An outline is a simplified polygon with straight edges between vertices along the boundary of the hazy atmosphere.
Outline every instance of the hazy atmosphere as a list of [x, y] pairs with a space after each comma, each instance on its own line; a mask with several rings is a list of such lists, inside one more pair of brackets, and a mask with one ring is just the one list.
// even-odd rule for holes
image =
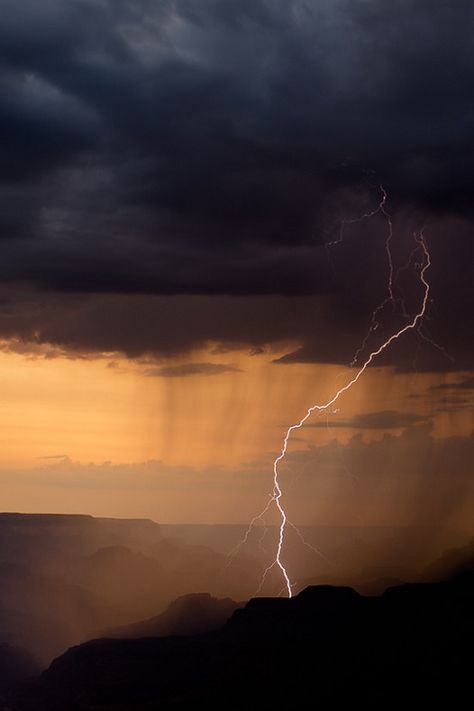
[[[417, 0], [0, 0], [0, 512], [0, 668], [4, 643], [19, 651], [20, 667], [36, 673], [71, 646], [104, 634], [111, 638], [197, 633], [220, 626], [253, 595], [293, 596], [312, 584], [351, 585], [362, 595], [379, 595], [392, 583], [432, 582], [458, 570], [473, 554], [474, 524], [473, 318], [474, 8], [469, 0], [435, 3]], [[32, 707], [11, 704], [11, 709], [53, 709], [52, 700]], [[210, 594], [179, 603], [183, 595]]]
[[[287, 463], [299, 483], [291, 486], [292, 517], [301, 523], [448, 523], [466, 527], [473, 515], [472, 485], [467, 466], [472, 456], [472, 288], [472, 34], [462, 15], [473, 16], [469, 2], [437, 6], [424, 2], [199, 2], [3, 2], [0, 33], [2, 149], [0, 199], [1, 251], [0, 354], [3, 506], [4, 510], [90, 513], [101, 516], [149, 517], [166, 522], [242, 523], [250, 519], [271, 491], [271, 468], [286, 429], [314, 402], [324, 402], [351, 374], [346, 370], [368, 330], [373, 310], [386, 296], [388, 269], [385, 251], [386, 215], [350, 222], [375, 209], [387, 190], [386, 209], [393, 221], [394, 266], [405, 265], [414, 232], [423, 226], [433, 261], [428, 275], [432, 289], [422, 331], [438, 348], [414, 331], [383, 353], [364, 378], [329, 411], [315, 415], [292, 442]], [[412, 264], [402, 275], [394, 296], [415, 311], [421, 295]], [[398, 304], [396, 317], [387, 309], [367, 345], [377, 347], [393, 326], [405, 324]]]

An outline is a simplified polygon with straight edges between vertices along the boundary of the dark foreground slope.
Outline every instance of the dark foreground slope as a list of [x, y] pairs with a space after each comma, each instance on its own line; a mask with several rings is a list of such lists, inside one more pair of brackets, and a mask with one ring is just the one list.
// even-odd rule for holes
[[461, 699], [470, 699], [471, 646], [473, 635], [472, 603], [474, 583], [472, 573], [463, 573], [444, 583], [405, 585], [390, 589], [378, 598], [364, 598], [350, 588], [310, 587], [293, 599], [253, 599], [244, 609], [236, 611], [229, 623], [219, 631], [206, 635], [158, 639], [98, 640], [72, 649], [55, 661], [39, 679], [21, 687], [4, 700], [3, 707], [13, 711], [128, 710], [213, 708], [217, 709], [308, 708], [333, 709], [343, 703], [364, 708], [427, 708], [442, 704], [447, 708], [462, 708]]
[[22, 649], [8, 644], [0, 644], [0, 692], [10, 687], [13, 682], [38, 674], [40, 672], [40, 668], [35, 659], [29, 653]]

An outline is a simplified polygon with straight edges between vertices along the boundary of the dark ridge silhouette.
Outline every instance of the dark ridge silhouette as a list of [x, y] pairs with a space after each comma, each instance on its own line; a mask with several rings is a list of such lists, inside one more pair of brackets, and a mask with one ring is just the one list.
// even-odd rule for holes
[[237, 609], [242, 607], [245, 603], [238, 603], [229, 598], [217, 599], [206, 593], [195, 593], [180, 597], [171, 603], [163, 613], [152, 618], [129, 625], [106, 631], [104, 636], [111, 638], [129, 638], [195, 635], [214, 630], [223, 626]]
[[[254, 591], [268, 561], [258, 544], [262, 533], [255, 531], [251, 542], [230, 564], [223, 550], [229, 551], [244, 529], [240, 526], [161, 526], [149, 520], [100, 519], [85, 515], [17, 514], [0, 514], [0, 645], [23, 650], [44, 669], [68, 648], [101, 636], [117, 636], [117, 627], [124, 636], [155, 636], [201, 633], [223, 625], [230, 613], [223, 599], [247, 600]], [[291, 561], [296, 591], [308, 586], [325, 584], [354, 587], [362, 595], [377, 595], [394, 583], [438, 580], [461, 569], [473, 548], [449, 551], [427, 571], [429, 540], [434, 534], [432, 529], [410, 529], [399, 535], [398, 529], [384, 528], [366, 530], [349, 528], [315, 527], [304, 529], [304, 535], [330, 555], [331, 561], [324, 561], [302, 545], [295, 546]], [[269, 592], [278, 592], [281, 586], [280, 578], [269, 576]], [[270, 528], [264, 543], [271, 549], [275, 541], [275, 528]], [[214, 600], [200, 596], [185, 596], [205, 590]], [[409, 555], [405, 553], [413, 536], [417, 541]], [[183, 596], [184, 600], [173, 605], [173, 601]]]
[[31, 676], [37, 675], [40, 671], [41, 667], [35, 658], [30, 653], [23, 649], [7, 644], [0, 644], [0, 691], [4, 690], [9, 687], [12, 683]]
[[447, 708], [460, 708], [471, 690], [474, 573], [467, 571], [445, 582], [408, 584], [389, 589], [379, 597], [364, 597], [352, 589], [324, 586], [308, 588], [292, 599], [253, 599], [242, 609], [237, 610], [221, 630], [198, 636], [93, 641], [71, 649], [52, 663], [39, 679], [23, 684], [3, 697], [3, 706], [11, 711], [84, 711], [94, 709], [105, 711], [159, 709], [267, 709], [338, 708], [341, 704], [356, 708], [427, 708], [443, 705]]

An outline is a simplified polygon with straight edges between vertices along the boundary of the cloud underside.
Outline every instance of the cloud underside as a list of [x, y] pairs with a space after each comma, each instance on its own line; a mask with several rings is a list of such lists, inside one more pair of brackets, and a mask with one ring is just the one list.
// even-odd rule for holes
[[[16, 295], [0, 305], [0, 335], [75, 350], [170, 353], [185, 352], [205, 342], [243, 344], [257, 348], [286, 339], [297, 344], [285, 362], [349, 362], [367, 328], [373, 308], [385, 297], [387, 270], [384, 247], [387, 226], [382, 216], [346, 226], [344, 242], [327, 253], [323, 245], [339, 237], [340, 222], [374, 209], [380, 199], [379, 183], [385, 185], [394, 217], [397, 265], [406, 262], [412, 231], [425, 221], [433, 254], [429, 332], [454, 356], [455, 365], [423, 346], [419, 369], [466, 368], [466, 316], [473, 313], [469, 267], [472, 262], [472, 206], [474, 39], [471, 31], [474, 7], [468, 0], [434, 5], [426, 0], [396, 0], [392, 3], [237, 0], [172, 1], [52, 0], [42, 2], [3, 0], [0, 29], [0, 279]], [[398, 296], [415, 308], [420, 296], [415, 279], [401, 281]], [[37, 303], [29, 312], [12, 302], [23, 288]], [[414, 353], [408, 348], [391, 361], [404, 370]], [[138, 294], [150, 301], [138, 313]], [[201, 309], [218, 315], [212, 324]], [[196, 300], [195, 308], [185, 302], [185, 295]], [[313, 297], [324, 300], [312, 311]], [[294, 298], [280, 307], [282, 295]]]
[[238, 368], [231, 364], [202, 363], [195, 362], [169, 366], [154, 367], [146, 369], [144, 374], [149, 377], [163, 377], [167, 378], [180, 377], [186, 377], [198, 375], [212, 376], [232, 372], [240, 372]]
[[[82, 295], [69, 298], [53, 295], [5, 291], [0, 301], [0, 348], [5, 351], [39, 357], [110, 358], [117, 356], [144, 360], [149, 375], [168, 377], [199, 371], [216, 374], [219, 369], [207, 367], [214, 359], [197, 359], [193, 354], [195, 350], [219, 353], [221, 362], [226, 360], [226, 351], [244, 349], [250, 354], [267, 354], [268, 362], [277, 364], [322, 363], [349, 364], [368, 330], [368, 315], [356, 319], [338, 311], [332, 300], [321, 297], [264, 297], [100, 295]], [[469, 344], [463, 331], [456, 330], [456, 321], [446, 322], [436, 335], [438, 342], [449, 346], [449, 354], [427, 341], [416, 331], [408, 332], [373, 362], [377, 366], [391, 366], [400, 371], [467, 371], [472, 367]], [[358, 361], [360, 365], [370, 348], [377, 347], [399, 321], [395, 319], [382, 326], [372, 335]], [[282, 357], [275, 356], [279, 351], [288, 353]], [[181, 365], [172, 361], [179, 357]], [[227, 363], [226, 370], [235, 368]]]

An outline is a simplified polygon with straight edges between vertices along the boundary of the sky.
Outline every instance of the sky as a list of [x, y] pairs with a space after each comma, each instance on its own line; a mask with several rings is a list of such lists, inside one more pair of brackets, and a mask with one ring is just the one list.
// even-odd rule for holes
[[[427, 310], [420, 329], [405, 334], [366, 370], [364, 377], [327, 412], [314, 416], [292, 438], [281, 476], [293, 521], [332, 525], [442, 525], [469, 529], [474, 514], [473, 459], [472, 262], [474, 136], [474, 8], [469, 0], [434, 3], [423, 0], [198, 0], [0, 0], [0, 432], [0, 476], [3, 510], [91, 513], [95, 515], [147, 517], [166, 522], [245, 522], [261, 509], [272, 489], [272, 465], [289, 424], [299, 421], [311, 404], [326, 401], [354, 374], [353, 357], [363, 343], [358, 363], [418, 311], [424, 294], [419, 274], [424, 258], [415, 240], [423, 233], [431, 258]], [[386, 240], [392, 224], [390, 247], [395, 272], [394, 300], [384, 306], [370, 329], [373, 311], [387, 296], [389, 269]]]

